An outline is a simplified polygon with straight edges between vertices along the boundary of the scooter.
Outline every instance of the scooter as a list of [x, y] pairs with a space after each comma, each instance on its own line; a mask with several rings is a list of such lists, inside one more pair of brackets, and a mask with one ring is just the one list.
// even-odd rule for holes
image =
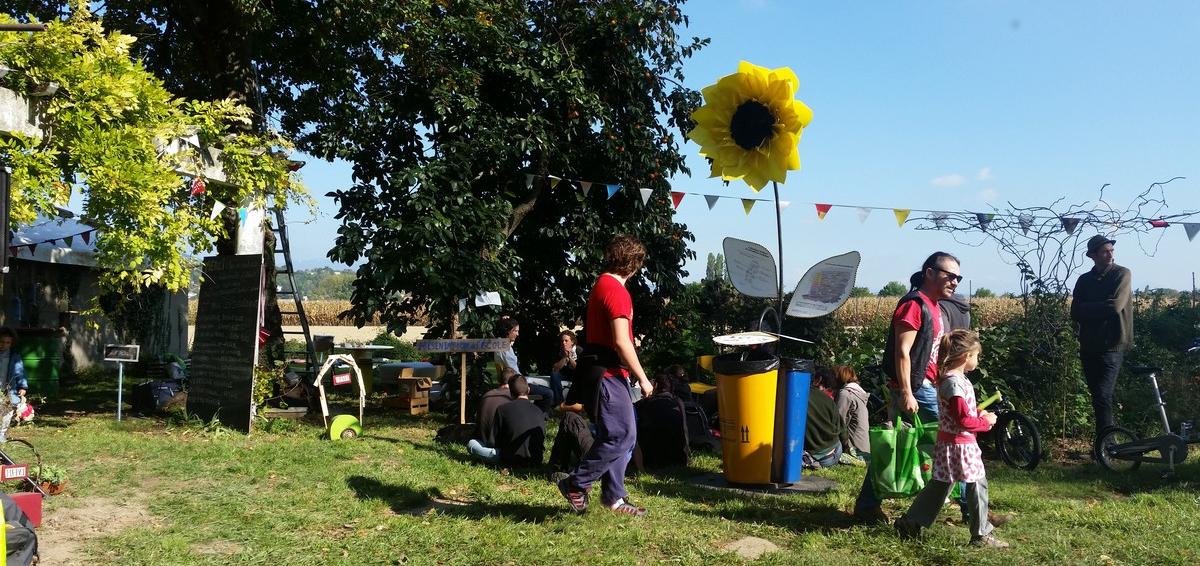
[[[1131, 430], [1118, 426], [1108, 427], [1095, 441], [1094, 449], [1101, 464], [1112, 471], [1131, 471], [1137, 469], [1143, 462], [1167, 464], [1168, 468], [1165, 476], [1172, 476], [1176, 465], [1186, 461], [1190, 444], [1200, 443], [1200, 430], [1196, 429], [1194, 420], [1181, 422], [1177, 433], [1172, 431], [1157, 380], [1157, 375], [1162, 372], [1162, 368], [1146, 366], [1131, 367], [1133, 374], [1146, 376], [1150, 382], [1163, 428], [1163, 435], [1141, 439]], [[1200, 339], [1196, 339], [1186, 352], [1191, 353], [1200, 352]], [[1156, 452], [1159, 456], [1147, 456]]]

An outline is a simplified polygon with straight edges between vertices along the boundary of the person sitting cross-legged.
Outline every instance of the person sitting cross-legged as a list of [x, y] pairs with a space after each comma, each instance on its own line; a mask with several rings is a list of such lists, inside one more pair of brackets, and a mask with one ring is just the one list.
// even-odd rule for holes
[[514, 398], [512, 402], [502, 405], [497, 411], [495, 423], [496, 447], [499, 462], [507, 467], [521, 467], [540, 466], [543, 461], [545, 439], [544, 422], [544, 414], [529, 399], [530, 388], [524, 377], [519, 375], [510, 380], [509, 389]]
[[683, 402], [673, 393], [675, 378], [669, 373], [663, 372], [656, 375], [653, 381], [653, 394], [638, 401], [634, 406], [637, 423], [637, 441], [639, 469], [654, 469], [672, 466], [687, 466], [690, 455], [687, 425]]
[[494, 461], [496, 457], [496, 449], [495, 420], [498, 409], [513, 400], [509, 387], [509, 383], [517, 374], [512, 368], [505, 368], [501, 373], [499, 386], [485, 393], [481, 400], [477, 425], [478, 429], [475, 437], [468, 442], [468, 451], [474, 456], [485, 461]]
[[818, 467], [825, 468], [837, 464], [841, 455], [843, 443], [847, 440], [846, 426], [833, 399], [828, 396], [823, 388], [833, 380], [832, 371], [826, 367], [818, 367], [808, 398], [808, 412], [805, 429], [804, 446], [805, 452]]

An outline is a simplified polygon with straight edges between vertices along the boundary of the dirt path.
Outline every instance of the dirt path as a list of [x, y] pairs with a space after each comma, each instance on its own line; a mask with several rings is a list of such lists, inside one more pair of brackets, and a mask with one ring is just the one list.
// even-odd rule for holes
[[[334, 336], [335, 343], [341, 343], [347, 341], [367, 342], [375, 338], [386, 327], [380, 326], [368, 326], [361, 328], [350, 326], [310, 326], [313, 335], [330, 335]], [[426, 327], [416, 326], [410, 326], [401, 340], [410, 341], [421, 339], [426, 331]], [[188, 329], [188, 342], [190, 346], [196, 328], [192, 324]], [[284, 326], [283, 330], [300, 330], [300, 326]]]

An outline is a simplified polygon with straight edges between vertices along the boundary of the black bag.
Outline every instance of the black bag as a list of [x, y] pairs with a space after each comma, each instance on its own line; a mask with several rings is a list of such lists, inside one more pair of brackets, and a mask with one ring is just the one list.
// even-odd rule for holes
[[167, 380], [154, 380], [134, 386], [132, 398], [133, 412], [139, 415], [148, 415], [156, 412], [181, 391], [180, 382]]

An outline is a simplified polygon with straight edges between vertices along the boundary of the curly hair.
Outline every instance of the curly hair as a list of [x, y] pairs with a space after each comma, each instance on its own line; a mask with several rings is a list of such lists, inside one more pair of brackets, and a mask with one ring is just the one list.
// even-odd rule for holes
[[643, 266], [646, 256], [646, 250], [643, 244], [632, 236], [623, 234], [615, 237], [605, 250], [603, 272], [618, 274], [623, 277], [627, 277], [635, 273]]

